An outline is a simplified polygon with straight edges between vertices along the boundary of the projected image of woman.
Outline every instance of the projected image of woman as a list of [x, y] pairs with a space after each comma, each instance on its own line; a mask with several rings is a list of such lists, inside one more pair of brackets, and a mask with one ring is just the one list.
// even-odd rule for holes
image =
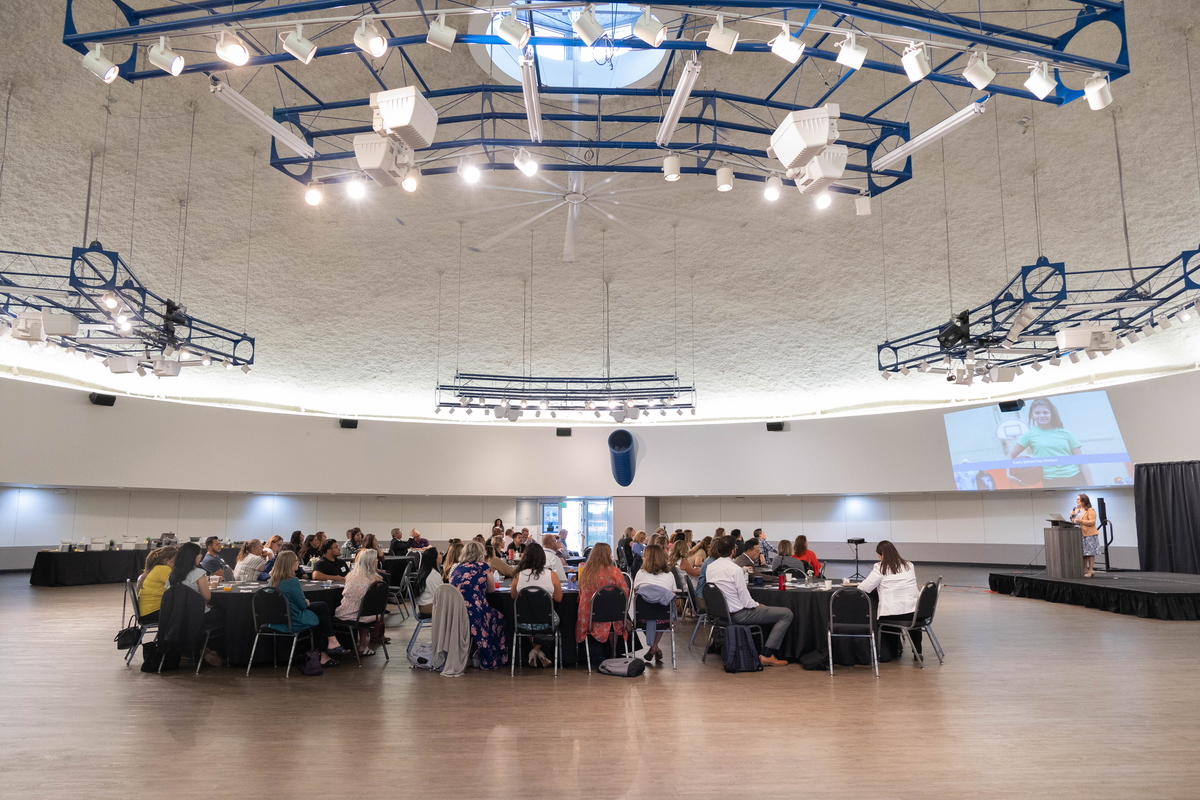
[[[1029, 428], [1017, 441], [1008, 458], [1014, 459], [1027, 450], [1033, 458], [1051, 458], [1082, 454], [1082, 446], [1076, 436], [1063, 425], [1057, 409], [1049, 399], [1039, 397], [1030, 403], [1028, 412]], [[1070, 487], [1093, 484], [1087, 465], [1063, 464], [1042, 467], [1042, 488]]]

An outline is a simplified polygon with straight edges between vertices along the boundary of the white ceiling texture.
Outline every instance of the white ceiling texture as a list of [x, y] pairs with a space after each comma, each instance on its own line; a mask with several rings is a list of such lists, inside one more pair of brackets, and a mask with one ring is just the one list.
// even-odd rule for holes
[[[321, 206], [305, 205], [302, 185], [269, 166], [270, 138], [209, 94], [203, 73], [105, 85], [81, 67], [79, 54], [62, 44], [63, 3], [6, 0], [0, 30], [0, 84], [7, 107], [0, 191], [0, 249], [65, 255], [90, 239], [120, 252], [143, 282], [162, 295], [177, 297], [197, 316], [257, 338], [253, 372], [191, 367], [176, 379], [110, 374], [100, 363], [0, 339], [0, 371], [19, 378], [195, 402], [336, 415], [448, 421], [433, 414], [434, 385], [462, 372], [575, 376], [602, 375], [605, 337], [603, 287], [608, 280], [611, 374], [677, 374], [698, 389], [697, 416], [649, 416], [649, 424], [890, 411], [1122, 381], [1196, 368], [1200, 323], [1184, 324], [1106, 357], [1024, 374], [1012, 383], [957, 387], [932, 374], [880, 380], [875, 348], [883, 339], [940, 325], [954, 311], [986, 301], [1040, 253], [1076, 268], [1117, 269], [1127, 266], [1112, 112], [1119, 133], [1131, 263], [1162, 264], [1198, 244], [1200, 187], [1190, 84], [1200, 82], [1200, 56], [1184, 43], [1200, 12], [1190, 1], [1142, 0], [1127, 9], [1131, 74], [1112, 84], [1113, 106], [1097, 113], [1081, 99], [1061, 108], [1014, 96], [993, 97], [980, 118], [913, 156], [913, 179], [873, 199], [873, 214], [856, 216], [852, 197], [841, 195], [824, 211], [789, 186], [774, 204], [763, 199], [761, 182], [737, 181], [729, 193], [717, 193], [712, 175], [687, 175], [670, 191], [635, 195], [645, 209], [615, 212], [660, 244], [654, 247], [592, 213], [580, 218], [577, 261], [562, 261], [565, 210], [560, 209], [482, 253], [469, 249], [532, 215], [523, 207], [467, 217], [464, 211], [522, 201], [529, 196], [467, 185], [454, 174], [424, 176], [416, 193], [372, 186], [362, 201], [329, 186]], [[769, 53], [701, 52], [700, 88], [761, 95], [785, 77], [791, 65]], [[283, 66], [321, 99], [361, 98], [380, 87], [361, 59], [352, 54]], [[878, 113], [922, 131], [981, 95], [966, 88], [924, 83]], [[430, 87], [493, 81], [462, 44], [449, 53], [421, 44], [406, 50]], [[217, 73], [261, 109], [311, 102], [300, 89], [267, 66]], [[1063, 0], [993, 0], [982, 4], [985, 20], [1060, 33]], [[856, 113], [871, 109], [909, 84], [905, 76], [864, 69], [848, 78], [831, 100]], [[812, 105], [843, 75], [841, 65], [814, 59], [776, 97]], [[76, 0], [81, 31], [123, 26], [109, 0]], [[389, 88], [414, 83], [410, 67], [395, 52], [374, 62]], [[1071, 50], [1102, 59], [1115, 59], [1116, 36], [1089, 32]], [[508, 170], [483, 174], [496, 187], [545, 188], [545, 184]], [[212, 61], [211, 41], [176, 39], [189, 61]], [[719, 135], [743, 147], [766, 149], [766, 136], [726, 130]], [[948, 14], [978, 15], [978, 0], [948, 0], [937, 7]], [[1009, 64], [996, 82], [1019, 88], [1028, 73]], [[624, 178], [623, 188], [664, 186], [661, 175]], [[741, 24], [743, 42], [770, 39], [767, 27]], [[392, 23], [397, 35], [425, 34], [420, 19]], [[870, 58], [898, 64], [900, 54], [870, 43]], [[320, 45], [350, 41], [352, 26], [327, 32]], [[645, 98], [604, 99], [605, 110], [630, 109]], [[349, 125], [369, 120], [369, 108], [339, 112]], [[85, 240], [89, 160], [94, 155], [92, 198]], [[867, 32], [900, 33], [900, 29], [861, 21]], [[759, 121], [774, 127], [785, 113], [774, 108]], [[462, 127], [442, 126], [438, 139], [462, 135]], [[834, 15], [820, 10], [813, 24], [834, 25]], [[455, 422], [504, 424], [479, 414]], [[358, 13], [355, 5], [310, 16]], [[164, 5], [166, 0], [136, 0], [135, 8]], [[408, 0], [378, 8], [411, 11]], [[570, 413], [576, 424], [601, 421]], [[257, 38], [274, 51], [269, 31]]]

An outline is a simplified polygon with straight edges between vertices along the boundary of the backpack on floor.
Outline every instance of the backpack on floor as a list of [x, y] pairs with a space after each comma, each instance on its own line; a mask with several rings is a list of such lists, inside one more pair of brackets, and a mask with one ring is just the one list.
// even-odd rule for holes
[[625, 657], [623, 658], [612, 658], [603, 660], [598, 667], [600, 673], [621, 677], [634, 677], [644, 674], [646, 667], [646, 661], [636, 657]]
[[759, 655], [754, 645], [750, 627], [742, 625], [729, 625], [726, 629], [725, 645], [723, 655], [724, 668], [727, 673], [748, 672], [762, 671], [763, 667], [759, 659]]
[[181, 659], [180, 653], [177, 649], [156, 641], [142, 644], [143, 663], [141, 667], [141, 672], [155, 673], [175, 670], [179, 668]]
[[829, 656], [827, 652], [823, 647], [818, 649], [802, 654], [799, 660], [802, 669], [811, 671], [816, 670], [826, 670], [829, 666], [828, 662]]
[[445, 654], [434, 654], [432, 642], [423, 642], [416, 645], [408, 655], [412, 668], [430, 670], [440, 670], [445, 661]]

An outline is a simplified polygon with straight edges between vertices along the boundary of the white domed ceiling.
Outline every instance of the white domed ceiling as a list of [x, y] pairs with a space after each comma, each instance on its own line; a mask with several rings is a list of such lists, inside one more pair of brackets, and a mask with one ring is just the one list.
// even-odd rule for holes
[[[485, 186], [467, 184], [454, 174], [425, 174], [414, 193], [374, 186], [358, 201], [331, 185], [316, 208], [303, 202], [304, 185], [270, 167], [270, 137], [211, 95], [203, 73], [105, 85], [81, 68], [79, 54], [62, 44], [63, 5], [16, 0], [5, 5], [0, 87], [9, 86], [0, 190], [0, 249], [62, 255], [92, 239], [119, 252], [149, 289], [182, 301], [193, 315], [256, 338], [253, 372], [190, 367], [175, 379], [112, 374], [97, 362], [0, 338], [0, 371], [24, 379], [189, 401], [341, 415], [446, 420], [434, 414], [434, 386], [462, 373], [602, 376], [607, 337], [613, 375], [672, 374], [697, 387], [697, 415], [649, 420], [683, 422], [894, 410], [1138, 378], [1196, 368], [1200, 324], [1180, 325], [1112, 355], [1026, 374], [1011, 383], [956, 386], [932, 374], [880, 380], [875, 347], [884, 340], [943, 324], [951, 312], [987, 301], [1041, 253], [1074, 269], [1118, 270], [1127, 266], [1114, 134], [1118, 130], [1132, 265], [1164, 264], [1196, 244], [1200, 228], [1200, 191], [1185, 39], [1196, 14], [1190, 3], [1147, 0], [1127, 9], [1131, 75], [1113, 83], [1114, 105], [1097, 113], [1080, 100], [1058, 107], [1008, 95], [990, 98], [985, 115], [913, 156], [911, 180], [874, 198], [870, 216], [857, 216], [850, 194], [823, 211], [789, 185], [776, 203], [764, 200], [761, 183], [738, 179], [730, 192], [717, 192], [712, 175], [685, 174], [667, 190], [628, 196], [646, 208], [607, 206], [644, 238], [594, 212], [579, 215], [574, 261], [563, 261], [567, 208], [557, 209], [483, 251], [473, 249], [548, 207], [518, 206], [476, 215], [466, 212], [545, 198], [506, 190], [569, 191], [565, 172], [483, 171]], [[430, 88], [516, 82], [497, 68], [487, 74], [465, 44], [448, 53], [422, 44], [373, 60], [349, 54], [281, 65], [303, 88], [267, 65], [216, 73], [262, 110], [352, 97], [414, 84], [414, 67]], [[834, 61], [811, 59], [774, 96], [785, 103], [838, 102], [843, 110], [864, 115], [909, 85], [905, 76], [867, 69], [850, 74], [828, 101], [822, 97], [846, 75]], [[792, 65], [768, 52], [725, 54], [702, 48], [698, 88], [762, 97], [788, 76]], [[873, 114], [924, 130], [981, 95], [967, 87], [925, 82]], [[985, 20], [1050, 30], [1062, 0], [1031, 2], [1026, 23], [1023, 0], [984, 2]], [[662, 114], [658, 100], [553, 96], [543, 110]], [[125, 25], [108, 0], [79, 0], [73, 6], [80, 31]], [[584, 164], [609, 163], [615, 156], [587, 146], [596, 130], [548, 121], [549, 138], [578, 138]], [[1103, 60], [1115, 58], [1113, 35], [1088, 33], [1070, 49]], [[324, 128], [370, 124], [370, 108], [323, 111]], [[731, 128], [716, 131], [722, 142], [763, 151], [768, 137]], [[521, 112], [493, 135], [528, 139], [519, 93], [502, 110]], [[315, 26], [320, 45], [349, 43], [353, 26]], [[666, 189], [660, 173], [623, 175], [619, 187]], [[188, 61], [212, 61], [199, 39], [175, 40]], [[976, 0], [948, 0], [939, 11], [978, 18]], [[392, 22], [396, 36], [426, 34], [420, 18]], [[471, 136], [470, 124], [442, 124], [438, 141]], [[773, 129], [786, 113], [775, 107], [746, 122]], [[658, 168], [660, 153], [633, 150], [621, 159]], [[899, 65], [901, 51], [872, 44], [870, 58]], [[775, 34], [743, 22], [742, 42], [764, 42]], [[996, 82], [1019, 88], [1026, 73], [1009, 64]], [[433, 99], [443, 118], [466, 111], [466, 102]], [[894, 27], [859, 21], [867, 33], [902, 33]], [[609, 173], [583, 173], [584, 194]], [[812, 24], [832, 27], [838, 19], [822, 10]], [[307, 15], [319, 19], [348, 13], [334, 8]], [[382, 4], [380, 12], [412, 10], [405, 3]], [[354, 164], [317, 168], [326, 177]], [[652, 140], [656, 122], [634, 138]], [[275, 52], [270, 30], [257, 38]]]

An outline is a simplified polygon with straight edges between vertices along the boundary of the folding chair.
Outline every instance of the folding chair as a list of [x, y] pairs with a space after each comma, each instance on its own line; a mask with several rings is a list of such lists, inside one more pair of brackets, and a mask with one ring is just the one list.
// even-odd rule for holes
[[[732, 620], [725, 598], [719, 588], [710, 584], [706, 583], [703, 589], [703, 595], [706, 608], [706, 614], [710, 629], [704, 648], [702, 663], [705, 661], [713, 636], [715, 629], [725, 629], [730, 625], [735, 624]], [[747, 626], [751, 631], [752, 636], [757, 635], [760, 653], [764, 645], [764, 639], [761, 626], [752, 624]]]
[[[413, 570], [411, 560], [403, 565], [400, 577], [395, 583], [391, 582], [389, 576], [389, 589], [387, 597], [389, 602], [394, 602], [398, 609], [397, 613], [402, 614], [401, 621], [406, 620], [410, 616], [405, 598], [406, 594], [410, 600], [412, 596], [409, 577]], [[413, 613], [417, 612], [415, 602], [412, 605]]]
[[868, 638], [870, 642], [872, 662], [876, 678], [879, 677], [876, 643], [877, 624], [871, 608], [870, 597], [855, 586], [835, 590], [830, 598], [830, 615], [827, 639], [830, 675], [833, 676], [833, 661], [832, 638], [836, 637], [857, 638]]
[[924, 666], [924, 655], [917, 652], [911, 636], [911, 631], [920, 631], [927, 634], [940, 664], [944, 664], [944, 653], [931, 627], [932, 621], [936, 610], [943, 578], [939, 576], [937, 582], [927, 582], [920, 592], [912, 621], [907, 624], [892, 622], [879, 623], [880, 630], [894, 630], [899, 632], [907, 642], [922, 670]]
[[[344, 630], [350, 635], [357, 663], [361, 668], [361, 658], [358, 647], [358, 633], [363, 630], [373, 630], [377, 620], [381, 619], [386, 615], [390, 589], [387, 583], [381, 580], [371, 585], [364, 594], [356, 617], [353, 621], [341, 620], [335, 616], [333, 622], [335, 629]], [[391, 661], [385, 641], [382, 645], [385, 655], [385, 660]], [[363, 621], [363, 617], [373, 617], [371, 621]]]
[[[608, 586], [601, 589], [594, 594], [591, 605], [587, 628], [588, 633], [585, 637], [585, 651], [587, 658], [589, 675], [591, 673], [590, 650], [589, 637], [594, 623], [623, 623], [626, 619], [626, 597], [619, 587], [613, 586]], [[610, 629], [608, 643], [615, 655], [615, 642], [613, 638], [616, 629]], [[625, 645], [625, 652], [629, 653], [629, 645], [627, 637], [620, 636]]]
[[[158, 622], [143, 622], [140, 612], [140, 604], [137, 589], [136, 581], [126, 579], [126, 592], [123, 597], [122, 624], [127, 620], [132, 620], [139, 628], [138, 639], [130, 649], [125, 659], [127, 666], [131, 663], [138, 648], [142, 643], [144, 636], [151, 631], [157, 631]], [[127, 617], [125, 611], [127, 602], [132, 604], [132, 614]]]
[[649, 640], [647, 620], [653, 619], [659, 621], [656, 628], [661, 631], [664, 619], [666, 628], [671, 633], [672, 665], [673, 670], [677, 669], [676, 663], [675, 628], [676, 617], [674, 611], [674, 600], [669, 604], [657, 604], [649, 602], [645, 598], [638, 596], [634, 602], [635, 615], [634, 628], [635, 646], [636, 644], [636, 630], [642, 630], [647, 631], [646, 642], [649, 648], [652, 644]]
[[522, 654], [519, 643], [521, 638], [528, 638], [532, 641], [536, 637], [550, 635], [554, 636], [555, 646], [554, 673], [556, 677], [561, 657], [561, 637], [558, 618], [554, 611], [553, 598], [541, 588], [535, 586], [520, 590], [514, 604], [514, 626], [512, 650], [512, 661], [510, 674], [515, 676], [515, 667]]
[[[275, 588], [266, 587], [256, 591], [252, 597], [252, 607], [253, 621], [256, 633], [247, 669], [247, 677], [252, 666], [258, 642], [260, 637], [284, 638], [291, 637], [292, 641], [285, 678], [289, 676], [296, 645], [298, 638], [303, 635], [309, 635], [311, 645], [316, 646], [312, 626], [297, 629], [291, 624], [290, 605], [285, 595]], [[273, 664], [277, 668], [277, 651], [272, 640]], [[280, 632], [271, 625], [286, 625], [286, 632]]]
[[690, 576], [685, 575], [684, 579], [690, 605], [697, 616], [695, 626], [688, 646], [689, 650], [694, 644], [694, 640], [699, 629], [699, 627], [707, 622], [707, 613], [700, 611], [695, 588]]

